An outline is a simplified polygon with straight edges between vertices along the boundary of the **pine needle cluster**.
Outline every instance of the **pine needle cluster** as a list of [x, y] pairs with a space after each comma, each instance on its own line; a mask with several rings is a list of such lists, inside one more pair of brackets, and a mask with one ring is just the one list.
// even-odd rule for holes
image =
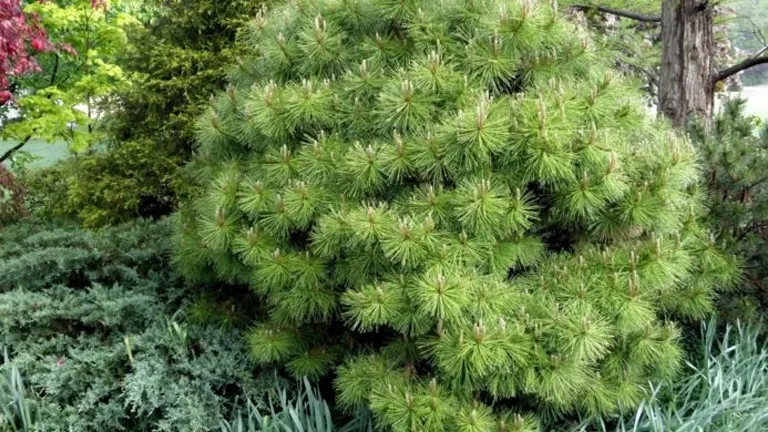
[[702, 211], [696, 156], [686, 139], [645, 118], [641, 101], [609, 70], [583, 29], [565, 21], [555, 4], [528, 0], [301, 0], [254, 17], [244, 37], [252, 52], [231, 74], [232, 85], [214, 101], [197, 126], [201, 152], [206, 161], [207, 191], [178, 214], [177, 261], [188, 275], [250, 285], [270, 311], [248, 334], [251, 355], [257, 362], [283, 365], [297, 376], [336, 373], [337, 402], [351, 412], [363, 405], [371, 406], [379, 424], [395, 431], [536, 431], [539, 424], [567, 414], [600, 415], [638, 404], [649, 382], [672, 377], [681, 361], [680, 331], [673, 319], [701, 318], [711, 310], [716, 287], [736, 277], [730, 262], [720, 253], [698, 222]]

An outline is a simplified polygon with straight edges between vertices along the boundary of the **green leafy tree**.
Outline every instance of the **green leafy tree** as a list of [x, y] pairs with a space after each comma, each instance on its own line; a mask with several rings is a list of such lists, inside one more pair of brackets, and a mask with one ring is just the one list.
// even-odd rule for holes
[[343, 1], [300, 1], [255, 17], [246, 38], [252, 52], [232, 74], [233, 83], [199, 120], [198, 131], [208, 188], [178, 215], [177, 261], [188, 276], [250, 285], [266, 309], [248, 335], [251, 356], [259, 363], [281, 365], [297, 376], [321, 377], [335, 369], [336, 402], [345, 410], [370, 406], [380, 426], [396, 431], [527, 431], [567, 414], [598, 415], [637, 405], [650, 382], [672, 377], [681, 358], [680, 331], [672, 318], [700, 318], [711, 312], [716, 287], [735, 278], [735, 265], [718, 251], [698, 221], [703, 212], [696, 157], [691, 145], [663, 124], [648, 122], [635, 94], [610, 71], [583, 29], [568, 22], [555, 7], [539, 2], [511, 0], [469, 1], [351, 0]]
[[127, 78], [115, 61], [125, 46], [127, 29], [133, 28], [137, 23], [131, 16], [109, 7], [106, 2], [92, 2], [88, 0], [64, 0], [53, 2], [28, 2], [25, 6], [25, 11], [38, 17], [42, 27], [46, 30], [51, 41], [65, 48], [40, 52], [36, 58], [43, 73], [23, 75], [13, 85], [16, 96], [12, 103], [13, 110], [5, 109], [2, 121], [2, 138], [16, 143], [0, 156], [0, 162], [9, 159], [33, 138], [53, 143], [59, 140], [65, 141], [73, 151], [81, 151], [87, 148], [99, 138], [99, 134], [94, 133], [94, 126], [104, 108], [101, 106], [111, 93], [127, 83]]

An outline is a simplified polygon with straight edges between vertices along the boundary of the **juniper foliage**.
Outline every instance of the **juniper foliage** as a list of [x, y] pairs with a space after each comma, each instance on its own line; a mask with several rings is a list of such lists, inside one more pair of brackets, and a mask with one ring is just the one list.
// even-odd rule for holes
[[720, 253], [699, 221], [703, 211], [695, 152], [685, 138], [644, 117], [641, 100], [608, 69], [584, 30], [566, 21], [553, 3], [518, 0], [301, 0], [255, 16], [244, 37], [252, 52], [231, 74], [232, 85], [214, 101], [197, 126], [208, 190], [178, 214], [177, 262], [187, 276], [250, 285], [268, 310], [247, 335], [251, 356], [260, 363], [282, 365], [297, 376], [321, 377], [334, 370], [338, 405], [350, 411], [369, 405], [380, 426], [396, 431], [489, 431], [532, 430], [565, 414], [598, 415], [637, 405], [650, 383], [673, 376], [681, 361], [680, 330], [673, 320], [700, 318], [711, 312], [716, 287], [737, 277], [733, 264]]
[[[16, 393], [0, 395], [1, 403], [10, 397], [17, 427], [38, 432], [66, 430], [76, 432], [127, 431], [211, 431], [246, 397], [263, 409], [276, 382], [274, 373], [265, 370], [258, 374], [248, 361], [242, 333], [235, 328], [196, 324], [185, 312], [186, 302], [196, 296], [195, 291], [183, 284], [169, 264], [169, 222], [137, 221], [98, 232], [87, 231], [80, 228], [29, 221], [0, 229], [0, 341], [7, 346], [9, 356], [0, 366], [4, 375], [24, 377], [27, 398], [20, 398], [20, 378], [6, 382]], [[0, 410], [0, 430], [7, 426]], [[33, 411], [21, 411], [24, 400]], [[0, 378], [1, 393], [5, 384]]]

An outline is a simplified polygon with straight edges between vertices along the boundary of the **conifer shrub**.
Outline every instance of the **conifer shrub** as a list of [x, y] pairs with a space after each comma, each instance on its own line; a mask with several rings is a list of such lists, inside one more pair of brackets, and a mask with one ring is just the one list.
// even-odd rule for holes
[[768, 237], [768, 190], [766, 186], [768, 167], [768, 125], [764, 124], [759, 117], [746, 115], [745, 110], [746, 101], [742, 99], [727, 100], [707, 131], [702, 124], [691, 124], [691, 134], [701, 153], [708, 194], [709, 221], [716, 241], [723, 244], [726, 249], [743, 260], [743, 277], [737, 290], [723, 297], [719, 311], [731, 318], [739, 317], [743, 318], [763, 313], [768, 305], [768, 273], [765, 269], [768, 259], [764, 245]]
[[195, 120], [205, 108], [205, 103], [213, 93], [225, 88], [227, 71], [233, 66], [242, 49], [236, 37], [240, 29], [264, 2], [249, 0], [189, 0], [185, 1], [146, 0], [129, 5], [144, 26], [129, 34], [125, 55], [120, 58], [120, 66], [134, 77], [132, 85], [119, 91], [112, 111], [105, 116], [106, 131], [119, 143], [151, 140], [153, 147], [163, 155], [173, 155], [183, 161], [188, 161], [195, 145]]
[[155, 218], [167, 215], [176, 209], [178, 197], [184, 195], [187, 188], [179, 167], [182, 159], [161, 149], [152, 140], [143, 140], [116, 144], [100, 151], [67, 159], [49, 167], [28, 172], [23, 179], [29, 187], [27, 205], [35, 216], [51, 219], [70, 219], [80, 221], [84, 226], [92, 228], [124, 223], [135, 218]]
[[198, 132], [208, 189], [178, 213], [177, 262], [187, 276], [250, 285], [265, 307], [247, 337], [251, 356], [258, 363], [279, 365], [298, 376], [335, 376], [336, 404], [350, 411], [369, 405], [380, 427], [398, 431], [489, 431], [532, 430], [565, 415], [598, 415], [637, 405], [649, 383], [672, 377], [681, 359], [679, 320], [700, 318], [711, 312], [716, 287], [735, 279], [735, 270], [698, 222], [703, 211], [695, 153], [686, 139], [644, 118], [642, 104], [633, 92], [611, 73], [585, 33], [562, 18], [554, 5], [522, 0], [370, 0], [306, 1], [257, 14], [246, 32], [251, 53], [231, 75], [232, 83], [199, 121]]
[[75, 226], [26, 221], [0, 229], [0, 351], [7, 348], [7, 355], [0, 362], [0, 430], [45, 431], [97, 432], [110, 431], [206, 431], [216, 429], [246, 398], [263, 411], [278, 382], [272, 370], [256, 369], [248, 360], [242, 329], [221, 326], [220, 322], [198, 323], [187, 310], [187, 304], [198, 295], [195, 289], [185, 286], [169, 264], [169, 222], [136, 221], [99, 232], [87, 231]]

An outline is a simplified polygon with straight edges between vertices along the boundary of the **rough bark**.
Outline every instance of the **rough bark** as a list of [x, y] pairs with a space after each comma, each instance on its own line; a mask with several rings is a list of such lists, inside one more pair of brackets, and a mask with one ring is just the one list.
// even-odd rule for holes
[[706, 119], [711, 117], [714, 100], [715, 74], [713, 62], [714, 52], [713, 11], [707, 0], [664, 0], [662, 7], [662, 61], [659, 88], [659, 113], [669, 118], [675, 126], [683, 126], [690, 116], [700, 116]]

